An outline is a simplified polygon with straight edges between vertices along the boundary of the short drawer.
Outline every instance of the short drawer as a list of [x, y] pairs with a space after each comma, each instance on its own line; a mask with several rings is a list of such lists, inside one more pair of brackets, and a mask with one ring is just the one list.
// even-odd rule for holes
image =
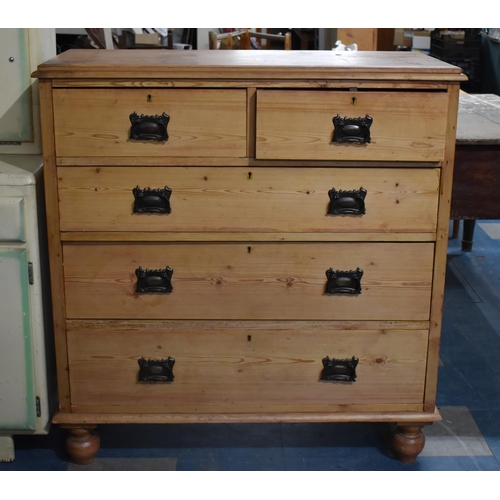
[[76, 410], [85, 411], [85, 407], [104, 407], [102, 411], [155, 413], [210, 412], [349, 411], [349, 404], [360, 410], [421, 410], [426, 370], [427, 330], [334, 330], [300, 326], [234, 327], [231, 322], [212, 328], [194, 323], [179, 326], [169, 331], [169, 325], [156, 329], [143, 323], [130, 322], [122, 328], [114, 322], [101, 322], [98, 327], [86, 326], [84, 330], [68, 331], [68, 351], [70, 371], [71, 401]]
[[402, 161], [441, 161], [444, 156], [445, 137], [447, 125], [448, 94], [435, 92], [368, 92], [258, 90], [257, 95], [257, 158], [263, 159]]
[[63, 247], [67, 318], [180, 319], [234, 319], [423, 320], [428, 320], [429, 314], [434, 247], [432, 243], [150, 243], [66, 243]]
[[61, 167], [58, 169], [61, 231], [76, 231], [251, 232], [352, 233], [356, 232], [391, 233], [435, 233], [439, 187], [439, 169], [355, 168], [253, 168], [197, 167]]
[[70, 157], [88, 156], [105, 157], [177, 156], [182, 157], [246, 157], [246, 90], [152, 89], [57, 89], [53, 91], [56, 155]]

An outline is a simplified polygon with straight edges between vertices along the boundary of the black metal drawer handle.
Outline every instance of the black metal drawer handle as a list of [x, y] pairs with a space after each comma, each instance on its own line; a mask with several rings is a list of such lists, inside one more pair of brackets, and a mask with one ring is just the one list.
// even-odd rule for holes
[[321, 376], [321, 380], [333, 381], [352, 382], [356, 382], [356, 370], [359, 360], [354, 356], [350, 359], [338, 359], [332, 358], [331, 360], [328, 356], [322, 359], [323, 367], [324, 367]]
[[342, 118], [338, 115], [333, 118], [334, 132], [333, 141], [341, 143], [351, 143], [351, 142], [363, 144], [371, 142], [370, 132], [370, 128], [373, 122], [373, 118], [367, 115], [363, 118], [350, 118], [346, 117]]
[[361, 186], [359, 190], [341, 190], [337, 191], [334, 187], [328, 193], [330, 200], [328, 212], [329, 215], [349, 214], [352, 215], [362, 215], [366, 213], [365, 202], [365, 198], [368, 192], [363, 188]]
[[325, 293], [328, 294], [361, 294], [361, 279], [363, 275], [363, 271], [358, 267], [355, 271], [351, 270], [347, 271], [337, 270], [331, 268], [326, 271], [327, 283]]
[[169, 267], [162, 269], [152, 270], [139, 267], [135, 272], [137, 279], [136, 293], [171, 293], [173, 290], [171, 280], [173, 273], [173, 269]]
[[173, 367], [175, 363], [175, 359], [171, 357], [164, 359], [146, 359], [143, 357], [138, 360], [139, 368], [138, 380], [142, 382], [173, 382], [174, 380]]
[[152, 140], [161, 142], [164, 141], [168, 141], [167, 126], [171, 117], [168, 114], [164, 113], [160, 115], [139, 115], [134, 111], [129, 117], [131, 124], [132, 124], [129, 138], [136, 140]]
[[156, 189], [146, 188], [142, 189], [138, 186], [132, 190], [135, 199], [133, 211], [135, 213], [154, 213], [171, 214], [170, 197], [173, 190], [166, 186], [163, 188]]

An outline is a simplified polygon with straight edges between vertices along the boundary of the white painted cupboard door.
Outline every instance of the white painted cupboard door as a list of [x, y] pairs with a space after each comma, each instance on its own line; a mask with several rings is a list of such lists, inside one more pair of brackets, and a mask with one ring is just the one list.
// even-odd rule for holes
[[0, 428], [4, 430], [36, 430], [36, 405], [34, 384], [32, 342], [30, 319], [28, 259], [28, 253], [26, 249], [9, 249], [0, 247], [0, 397]]

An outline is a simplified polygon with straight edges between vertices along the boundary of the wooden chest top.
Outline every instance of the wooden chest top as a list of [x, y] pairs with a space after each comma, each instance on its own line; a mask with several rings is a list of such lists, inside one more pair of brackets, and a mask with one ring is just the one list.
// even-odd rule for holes
[[309, 79], [346, 80], [354, 79], [373, 80], [388, 79], [398, 81], [418, 80], [448, 82], [465, 80], [460, 68], [416, 52], [350, 52], [340, 53], [328, 51], [167, 51], [136, 50], [132, 51], [108, 51], [70, 50], [40, 65], [33, 77], [58, 79], [71, 78], [88, 79], [111, 78], [185, 78], [208, 79]]

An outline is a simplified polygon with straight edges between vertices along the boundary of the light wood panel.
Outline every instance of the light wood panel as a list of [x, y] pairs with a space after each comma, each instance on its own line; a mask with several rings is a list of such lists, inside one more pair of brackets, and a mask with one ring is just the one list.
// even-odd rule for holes
[[196, 242], [207, 241], [215, 242], [232, 241], [265, 241], [269, 242], [278, 241], [319, 242], [372, 241], [429, 242], [435, 241], [435, 233], [302, 233], [288, 233], [224, 232], [138, 232], [115, 231], [113, 232], [93, 231], [61, 232], [61, 241], [79, 241], [88, 242], [93, 241], [124, 242], [129, 241], [142, 242], [155, 241], [159, 242], [164, 241]]
[[[70, 166], [74, 167], [87, 166], [101, 167], [106, 166], [127, 166], [131, 167], [144, 166], [161, 166], [165, 167], [182, 166], [250, 167], [254, 168], [265, 167], [288, 167], [292, 168], [317, 167], [352, 167], [353, 163], [349, 161], [337, 160], [320, 161], [316, 160], [264, 160], [252, 158], [234, 158], [160, 157], [142, 157], [139, 162], [135, 157], [60, 157], [56, 158], [56, 166]], [[378, 168], [434, 168], [442, 166], [442, 162], [407, 162], [367, 161], [356, 161], [355, 167]]]
[[453, 178], [453, 166], [455, 154], [455, 140], [456, 136], [459, 94], [459, 87], [455, 85], [449, 87], [450, 101], [450, 110], [448, 115], [446, 132], [447, 136], [447, 142], [445, 160], [442, 171], [438, 220], [438, 230], [436, 244], [431, 309], [431, 324], [429, 341], [428, 362], [425, 401], [425, 410], [432, 411], [436, 402], [439, 353], [441, 334], [444, 293], [447, 262], [448, 237]]
[[[246, 90], [148, 89], [54, 89], [54, 116], [57, 156], [128, 156], [132, 157], [153, 156], [246, 157]], [[139, 115], [160, 115], [165, 112], [171, 117], [167, 127], [168, 140], [164, 142], [129, 139], [131, 124], [129, 117], [134, 111]]]
[[[290, 409], [290, 404], [274, 404], [270, 405], [254, 404], [236, 405], [232, 403], [223, 403], [215, 405], [184, 405], [175, 412], [171, 407], [171, 412], [165, 412], [165, 406], [152, 404], [108, 405], [72, 405], [71, 410], [75, 415], [79, 413], [97, 415], [105, 413], [109, 415], [111, 419], [119, 420], [118, 415], [128, 414], [128, 423], [136, 421], [135, 416], [138, 422], [147, 415], [152, 422], [155, 417], [158, 423], [169, 422], [168, 418], [162, 420], [162, 415], [180, 419], [186, 422], [190, 419], [186, 416], [191, 414], [192, 422], [203, 422], [205, 418], [207, 423], [219, 421], [223, 422], [227, 414], [227, 421], [235, 420], [245, 422], [246, 415], [251, 414], [249, 422], [259, 422], [256, 418], [257, 414], [265, 422], [268, 415], [270, 421], [273, 415], [285, 415]], [[304, 405], [296, 404], [293, 408], [294, 412], [301, 412], [303, 422], [311, 422], [308, 417], [313, 416], [313, 421], [339, 421], [335, 420], [327, 420], [327, 411], [332, 416], [336, 415], [340, 419], [343, 414], [346, 422], [355, 411], [360, 416], [376, 412], [384, 413], [395, 412], [422, 412], [422, 402], [411, 404], [310, 404]], [[284, 422], [286, 418], [281, 417]]]
[[412, 82], [396, 81], [369, 81], [357, 80], [353, 81], [309, 80], [282, 80], [278, 79], [268, 80], [232, 80], [228, 81], [220, 80], [201, 80], [197, 81], [176, 79], [172, 80], [142, 80], [138, 79], [130, 80], [113, 79], [109, 80], [71, 80], [61, 79], [53, 81], [53, 88], [225, 88], [247, 88], [251, 87], [282, 88], [315, 88], [319, 89], [330, 88], [350, 88], [354, 87], [365, 89], [383, 88], [388, 89], [405, 89], [420, 90], [424, 89], [439, 90], [446, 90], [448, 84], [430, 81], [426, 82], [419, 80]]
[[[158, 332], [130, 333], [110, 329], [105, 335], [101, 331], [69, 332], [70, 377], [72, 390], [72, 404], [79, 405], [159, 406], [166, 413], [182, 412], [187, 405], [192, 413], [203, 412], [208, 405], [213, 412], [216, 406], [234, 412], [243, 411], [248, 405], [254, 412], [258, 406], [261, 411], [283, 411], [287, 406], [290, 411], [328, 411], [329, 406], [362, 402], [366, 404], [422, 404], [428, 331], [423, 330], [403, 331], [279, 331], [253, 330], [236, 332], [228, 328], [217, 332], [190, 330], [164, 333]], [[170, 356], [175, 359], [174, 373], [175, 379], [173, 383], [141, 383], [137, 381], [139, 358], [165, 358]], [[321, 360], [326, 356], [342, 359], [356, 356], [359, 360], [356, 383], [346, 383], [319, 381], [323, 367]]]
[[410, 53], [389, 52], [368, 52], [364, 51], [336, 53], [332, 51], [157, 51], [148, 50], [118, 51], [110, 53], [104, 51], [72, 50], [63, 53], [39, 66], [34, 76], [40, 78], [73, 79], [138, 79], [142, 80], [157, 79], [169, 80], [176, 79], [194, 79], [198, 80], [215, 79], [221, 80], [236, 79], [274, 79], [291, 80], [296, 79], [359, 80], [430, 81], [465, 81], [460, 68], [416, 52]]
[[[444, 154], [448, 94], [443, 92], [430, 93], [410, 92], [346, 92], [326, 91], [322, 92], [291, 90], [257, 90], [257, 159], [351, 160], [396, 161], [441, 161]], [[370, 129], [371, 142], [367, 144], [333, 142], [333, 119], [336, 115], [352, 118], [370, 116], [374, 119]]]
[[[68, 318], [195, 319], [262, 319], [371, 320], [428, 320], [434, 244], [426, 243], [222, 243], [185, 244], [181, 243], [117, 244], [108, 243], [82, 244], [64, 243], [64, 264]], [[145, 269], [173, 268], [173, 292], [169, 294], [137, 294], [135, 271], [140, 266]], [[328, 295], [324, 294], [327, 281], [325, 273], [331, 266], [336, 270], [363, 269], [362, 293], [358, 295]]]
[[56, 413], [53, 419], [53, 423], [73, 425], [133, 423], [141, 424], [156, 423], [160, 424], [179, 423], [260, 423], [267, 422], [271, 423], [284, 422], [294, 423], [309, 422], [409, 422], [417, 421], [423, 423], [441, 422], [442, 418], [437, 408], [432, 412], [413, 411], [414, 405], [397, 405], [402, 408], [398, 413], [390, 409], [389, 404], [385, 411], [380, 407], [376, 410], [359, 411], [360, 406], [355, 406], [352, 412], [305, 413], [251, 413], [239, 414], [235, 413], [209, 414], [193, 414], [185, 413], [181, 414], [121, 413], [90, 413], [84, 412], [88, 407], [79, 407], [82, 411], [78, 413], [77, 407], [73, 408], [74, 413]]
[[383, 51], [392, 51], [396, 50], [394, 43], [394, 28], [338, 28], [337, 33], [337, 39], [341, 41], [345, 45], [356, 43], [358, 51], [376, 50]]
[[74, 331], [101, 331], [104, 335], [109, 329], [139, 333], [142, 332], [192, 330], [201, 331], [210, 330], [214, 331], [227, 330], [244, 331], [253, 330], [282, 331], [304, 330], [311, 331], [353, 330], [429, 330], [429, 321], [274, 321], [257, 321], [253, 320], [245, 321], [229, 321], [225, 320], [197, 321], [175, 320], [166, 321], [148, 320], [67, 320], [66, 329]]
[[69, 411], [70, 405], [70, 394], [65, 323], [66, 315], [62, 260], [62, 248], [60, 239], [57, 185], [57, 172], [55, 160], [55, 152], [53, 128], [52, 91], [51, 82], [41, 80], [39, 84], [41, 133], [44, 168], [44, 184], [47, 230], [47, 242], [49, 253], [50, 279], [54, 336], [54, 343], [56, 354], [56, 367], [58, 384], [58, 404], [60, 410]]
[[[440, 169], [359, 169], [311, 168], [307, 169], [279, 168], [261, 168], [250, 170], [246, 168], [188, 167], [184, 168], [138, 167], [89, 167], [85, 168], [59, 167], [58, 171], [61, 224], [61, 231], [188, 232], [268, 232], [335, 233], [435, 233]], [[170, 214], [138, 214], [133, 212], [134, 198], [132, 191], [136, 186], [156, 188], [167, 186], [172, 189]], [[358, 190], [361, 186], [368, 191], [365, 200], [366, 215], [327, 215], [329, 203], [328, 191], [334, 187], [338, 190]]]

